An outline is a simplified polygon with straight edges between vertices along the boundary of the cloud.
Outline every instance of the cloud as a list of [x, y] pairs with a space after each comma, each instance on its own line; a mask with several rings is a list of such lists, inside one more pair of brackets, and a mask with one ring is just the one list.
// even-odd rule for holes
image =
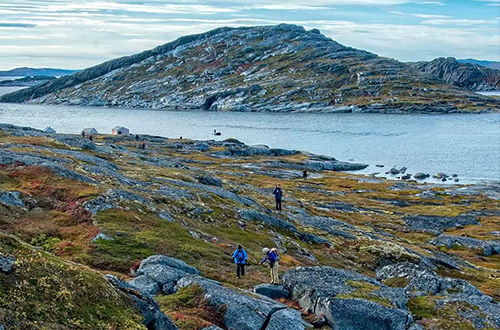
[[495, 24], [499, 23], [494, 20], [489, 20], [469, 19], [432, 19], [428, 20], [425, 20], [421, 22], [422, 24], [441, 25], [459, 25], [468, 26], [472, 25], [489, 24]]
[[0, 28], [4, 27], [9, 28], [31, 28], [36, 27], [36, 24], [24, 23], [14, 23], [4, 22], [0, 22]]
[[451, 18], [451, 16], [434, 14], [425, 14], [413, 13], [409, 13], [398, 11], [389, 11], [390, 13], [399, 15], [417, 17], [417, 18], [434, 19], [438, 19], [443, 18], [443, 19], [447, 18]]
[[168, 3], [155, 5], [122, 3], [118, 2], [101, 1], [99, 2], [71, 3], [62, 3], [49, 5], [39, 8], [40, 11], [49, 12], [74, 11], [110, 11], [108, 10], [123, 11], [137, 13], [172, 14], [191, 14], [195, 13], [202, 14], [213, 14], [218, 13], [233, 12], [234, 10], [230, 8], [219, 7], [207, 5], [195, 4], [172, 4]]
[[[410, 3], [425, 4], [439, 4], [442, 2], [436, 1], [414, 0], [309, 0], [307, 2], [307, 6], [371, 6], [383, 6], [381, 7], [398, 5]], [[252, 2], [252, 5], [263, 5], [267, 4], [281, 5], [286, 1], [275, 0], [270, 0], [266, 1], [260, 0], [256, 0]], [[286, 0], [287, 5], [304, 5], [304, 0]], [[229, 2], [234, 3], [242, 3], [238, 0], [229, 0]]]
[[8, 29], [8, 33], [0, 33], [0, 69], [18, 66], [62, 66], [68, 68], [80, 68], [90, 66], [120, 56], [132, 54], [160, 45], [184, 35], [203, 32], [222, 26], [247, 26], [289, 23], [303, 25], [307, 28], [318, 28], [326, 35], [344, 44], [402, 60], [423, 60], [441, 56], [474, 57], [497, 59], [500, 41], [496, 27], [498, 14], [484, 15], [484, 10], [474, 14], [475, 8], [484, 8], [499, 1], [477, 1], [461, 17], [451, 17], [446, 13], [458, 13], [453, 8], [455, 2], [408, 0], [256, 0], [244, 2], [239, 0], [11, 0], [1, 0], [0, 5], [0, 31]]
[[417, 4], [424, 5], [435, 5], [444, 6], [445, 4], [443, 2], [439, 1], [423, 1], [421, 2], [417, 2]]
[[263, 9], [266, 10], [284, 10], [282, 11], [291, 10], [321, 10], [334, 9], [331, 7], [327, 7], [323, 5], [322, 6], [318, 5], [310, 5], [290, 4], [263, 4], [259, 5], [254, 5], [246, 7], [241, 8], [239, 9], [248, 10], [246, 9], [253, 10]]

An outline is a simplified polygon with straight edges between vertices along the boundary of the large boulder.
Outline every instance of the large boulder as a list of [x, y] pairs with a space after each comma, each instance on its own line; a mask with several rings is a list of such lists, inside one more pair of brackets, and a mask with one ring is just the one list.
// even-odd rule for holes
[[430, 177], [430, 175], [425, 173], [417, 172], [419, 173], [414, 174], [414, 176], [413, 177], [418, 180], [422, 180]]
[[12, 271], [15, 266], [16, 258], [11, 256], [6, 256], [2, 254], [0, 254], [0, 271], [4, 273], [8, 273], [12, 272]]
[[202, 328], [201, 330], [224, 330], [216, 325], [212, 325], [214, 324], [211, 325], [207, 327]]
[[130, 285], [138, 289], [144, 294], [153, 295], [161, 291], [163, 294], [171, 294], [175, 292], [177, 283], [178, 280], [188, 275], [198, 275], [201, 273], [195, 268], [190, 266], [181, 260], [163, 255], [153, 255], [143, 260], [135, 274], [137, 277], [133, 279], [129, 282]]
[[298, 310], [288, 308], [279, 310], [273, 313], [265, 330], [284, 330], [282, 329], [291, 330], [303, 330], [307, 328], [312, 328], [312, 325], [308, 324], [302, 319], [301, 314]]
[[254, 292], [268, 297], [272, 299], [289, 298], [290, 294], [290, 290], [286, 287], [281, 285], [263, 284], [261, 284], [254, 287]]
[[144, 266], [140, 266], [136, 273], [139, 276], [147, 276], [152, 279], [161, 287], [170, 282], [175, 282], [187, 274], [187, 273], [181, 270], [162, 264], [148, 264]]
[[147, 275], [141, 275], [129, 281], [129, 285], [130, 285], [140, 290], [143, 294], [154, 295], [160, 290], [158, 283], [155, 279]]
[[258, 330], [263, 329], [270, 315], [281, 309], [285, 309], [286, 306], [270, 299], [259, 296], [253, 296], [231, 289], [225, 287], [214, 281], [197, 276], [190, 275], [178, 281], [177, 286], [180, 288], [195, 284], [200, 285], [203, 289], [205, 294], [205, 298], [211, 306], [218, 310], [225, 307], [224, 320], [224, 324], [228, 330]]
[[13, 191], [9, 192], [6, 192], [0, 193], [0, 203], [11, 206], [21, 207], [25, 207], [25, 203], [24, 202], [21, 198], [21, 193], [17, 191]]
[[411, 295], [424, 295], [429, 294], [434, 295], [438, 293], [440, 289], [441, 281], [438, 275], [433, 271], [423, 266], [407, 262], [402, 262], [404, 263], [392, 264], [379, 268], [376, 272], [376, 278], [380, 280], [398, 279], [405, 284], [405, 290]]
[[407, 299], [403, 289], [395, 288], [390, 288], [370, 277], [350, 271], [328, 267], [299, 267], [288, 271], [283, 276], [283, 284], [290, 288], [292, 299], [297, 300], [302, 307], [312, 311], [317, 315], [324, 315], [330, 325], [336, 329], [406, 329], [412, 321], [412, 315], [404, 309]]
[[141, 261], [139, 269], [143, 268], [150, 265], [158, 264], [171, 267], [172, 268], [177, 269], [186, 273], [200, 275], [201, 273], [195, 268], [189, 265], [182, 260], [167, 256], [163, 255], [153, 255]]
[[111, 284], [131, 298], [135, 305], [140, 311], [143, 316], [144, 320], [143, 322], [147, 329], [152, 330], [178, 330], [177, 326], [171, 321], [169, 317], [162, 312], [157, 302], [153, 298], [148, 295], [143, 295], [140, 290], [119, 279], [112, 275], [105, 275]]
[[406, 262], [404, 263], [394, 264], [383, 267], [377, 270], [377, 279], [384, 280], [394, 279], [401, 284], [405, 285], [404, 289], [409, 297], [430, 296], [434, 296], [437, 308], [445, 308], [447, 305], [457, 303], [474, 306], [460, 315], [472, 321], [479, 311], [483, 320], [500, 328], [500, 306], [494, 302], [492, 297], [487, 296], [474, 286], [466, 281], [461, 279], [447, 278], [440, 277], [438, 274], [424, 266]]
[[324, 314], [329, 323], [334, 329], [351, 330], [373, 329], [382, 330], [405, 330], [413, 320], [410, 313], [404, 310], [391, 308], [369, 301], [363, 299], [349, 298], [321, 298], [318, 300], [317, 313]]

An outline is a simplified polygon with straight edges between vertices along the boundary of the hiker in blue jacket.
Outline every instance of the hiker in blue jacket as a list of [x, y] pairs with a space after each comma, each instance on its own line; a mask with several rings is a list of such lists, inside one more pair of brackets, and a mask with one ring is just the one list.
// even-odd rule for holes
[[276, 205], [276, 209], [277, 211], [281, 211], [282, 209], [282, 202], [283, 192], [282, 188], [280, 184], [278, 184], [273, 191], [273, 193], [275, 197]]
[[271, 250], [267, 248], [263, 248], [262, 252], [265, 256], [263, 260], [260, 262], [261, 266], [264, 262], [268, 262], [271, 269], [271, 280], [270, 284], [279, 284], [280, 281], [278, 272], [279, 270], [279, 266], [278, 262], [279, 260], [279, 256], [278, 252], [276, 248], [272, 248]]
[[245, 250], [243, 249], [241, 245], [238, 245], [232, 256], [235, 262], [236, 266], [236, 270], [237, 278], [240, 278], [240, 275], [243, 276], [245, 275], [245, 266], [247, 259], [247, 254]]

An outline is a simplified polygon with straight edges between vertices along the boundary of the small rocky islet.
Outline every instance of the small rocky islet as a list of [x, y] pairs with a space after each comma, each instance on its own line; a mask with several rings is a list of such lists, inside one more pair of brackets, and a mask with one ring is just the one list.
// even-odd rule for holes
[[[77, 135], [48, 133], [31, 128], [0, 124], [0, 328], [11, 329], [308, 329], [500, 329], [500, 187], [497, 183], [451, 186], [381, 179], [341, 172], [366, 166], [297, 151], [246, 145], [234, 139], [222, 141], [197, 141], [150, 136], [127, 136], [95, 135], [92, 141]], [[281, 285], [268, 285], [268, 268], [259, 265], [262, 247], [276, 246], [280, 252]], [[236, 279], [231, 255], [238, 243], [243, 245], [249, 254], [247, 276]], [[285, 192], [283, 213], [273, 212], [272, 187], [281, 183]], [[305, 167], [312, 174], [305, 180], [301, 175]]]

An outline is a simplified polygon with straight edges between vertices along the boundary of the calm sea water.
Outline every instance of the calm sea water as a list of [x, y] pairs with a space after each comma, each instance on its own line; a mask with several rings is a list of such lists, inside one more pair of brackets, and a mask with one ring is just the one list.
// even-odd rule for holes
[[[362, 162], [371, 166], [360, 173], [387, 172], [392, 166], [407, 167], [409, 174], [419, 172], [457, 174], [463, 183], [484, 180], [500, 180], [500, 114], [467, 115], [463, 114], [435, 115], [416, 114], [404, 115], [378, 114], [285, 114], [185, 111], [167, 111], [53, 106], [12, 104], [0, 104], [0, 122], [33, 127], [41, 129], [49, 125], [61, 133], [79, 133], [83, 127], [94, 127], [101, 133], [110, 133], [113, 126], [119, 125], [128, 127], [132, 133], [159, 135], [175, 138], [181, 137], [195, 139], [217, 139], [236, 138], [248, 144], [264, 144], [274, 147], [294, 149], [333, 156], [340, 160]], [[223, 132], [220, 137], [213, 136], [213, 129]], [[376, 168], [377, 163], [386, 167]]]
[[489, 96], [496, 96], [500, 97], [500, 91], [490, 91], [488, 92], [478, 92], [478, 94]]

